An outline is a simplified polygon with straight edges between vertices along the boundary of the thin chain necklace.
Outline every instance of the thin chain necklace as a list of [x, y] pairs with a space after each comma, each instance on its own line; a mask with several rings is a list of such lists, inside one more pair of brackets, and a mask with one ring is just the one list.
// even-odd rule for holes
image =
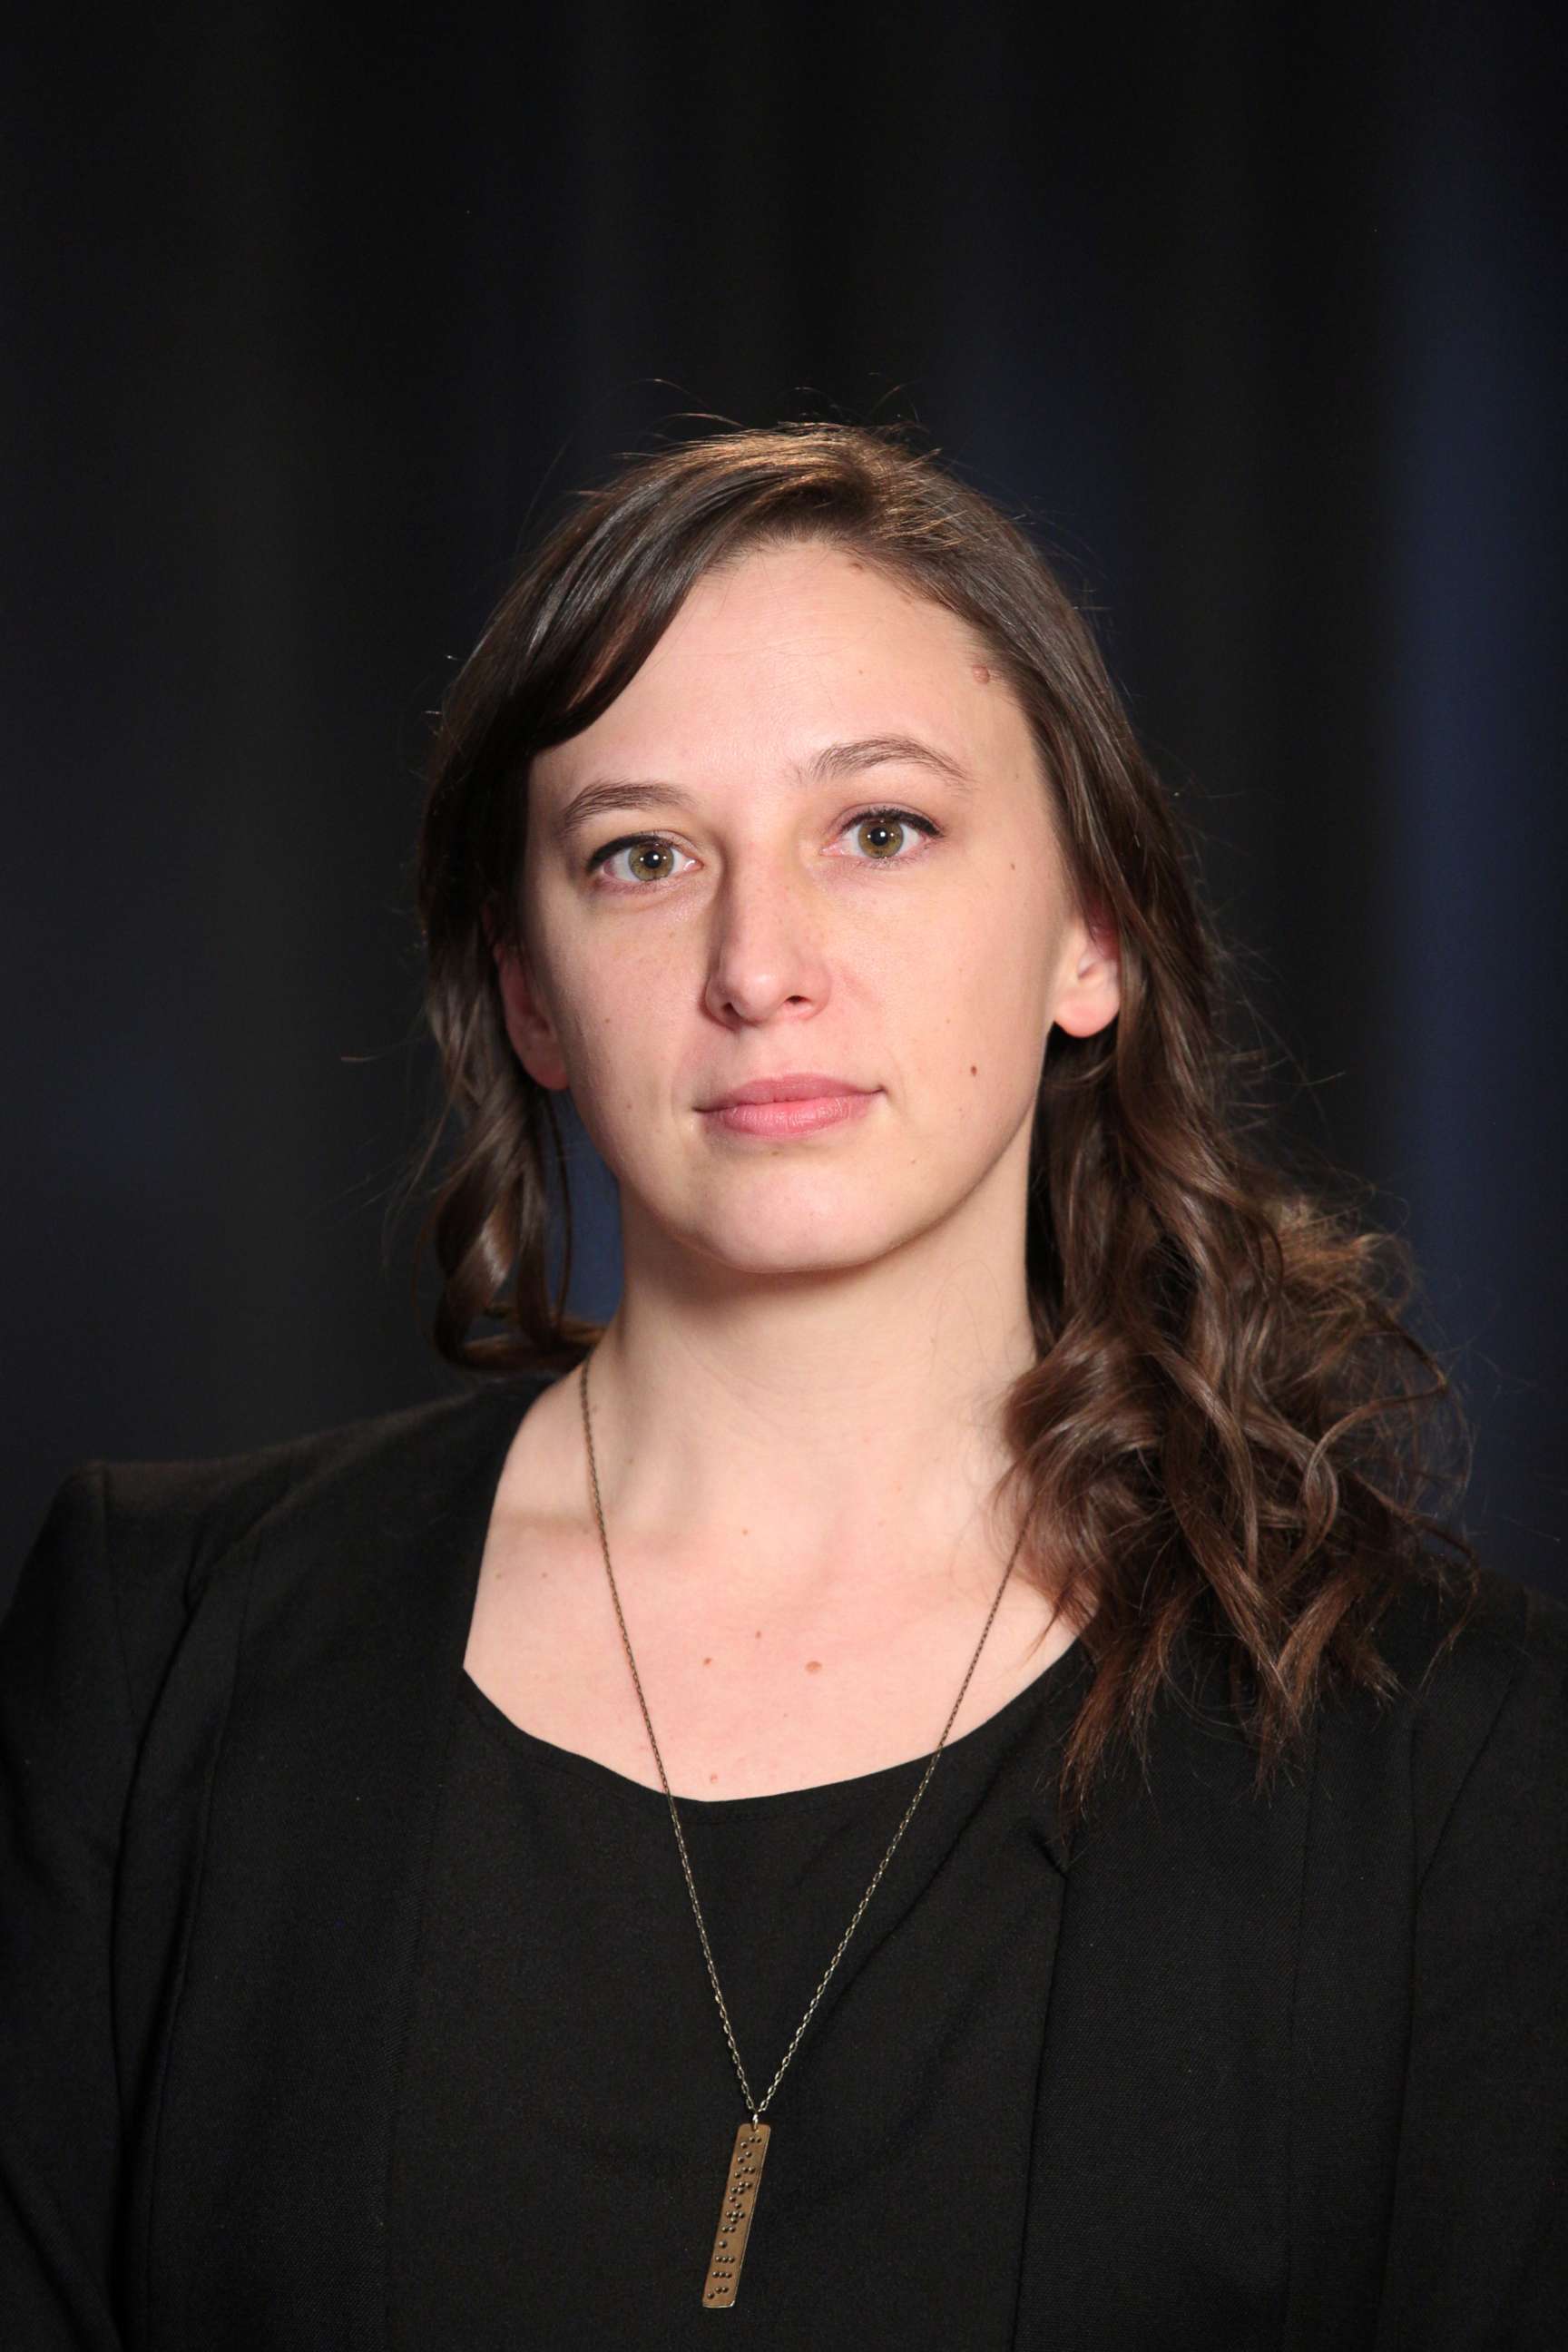
[[1022, 1530], [991, 1605], [980, 1638], [936, 1748], [894, 1836], [855, 1912], [762, 2101], [753, 2098], [720, 1984], [678, 1813], [643, 1691], [616, 1586], [605, 1528], [588, 1404], [588, 1358], [584, 1359], [579, 1384], [595, 1507], [612, 1596], [636, 1689], [668, 1805], [687, 1886], [718, 2009], [750, 2116], [739, 2126], [725, 2186], [719, 2223], [701, 2298], [704, 2308], [733, 2306], [772, 2126], [761, 2120], [815, 2011], [929, 1783], [983, 1649], [1023, 1540]]

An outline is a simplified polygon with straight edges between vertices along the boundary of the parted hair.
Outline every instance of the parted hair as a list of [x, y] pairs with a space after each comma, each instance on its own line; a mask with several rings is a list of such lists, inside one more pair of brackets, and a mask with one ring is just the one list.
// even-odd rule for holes
[[[1023, 707], [1077, 904], [1110, 921], [1120, 952], [1120, 1011], [1097, 1034], [1050, 1034], [1033, 1125], [1025, 1259], [1037, 1359], [1005, 1394], [999, 1425], [1011, 1463], [991, 1500], [1026, 1537], [1016, 1572], [1035, 1576], [1079, 1633], [1093, 1671], [1063, 1748], [1058, 1795], [1070, 1825], [1114, 1744], [1128, 1740], [1146, 1768], [1149, 1716], [1183, 1659], [1219, 1660], [1235, 1720], [1256, 1752], [1258, 1792], [1305, 1743], [1316, 1706], [1340, 1677], [1387, 1699], [1402, 1687], [1375, 1641], [1375, 1622], [1400, 1586], [1415, 1578], [1464, 1602], [1437, 1654], [1451, 1644], [1479, 1592], [1477, 1553], [1436, 1504], [1468, 1477], [1468, 1433], [1450, 1379], [1405, 1319], [1417, 1278], [1406, 1243], [1366, 1219], [1367, 1186], [1275, 1143], [1255, 1087], [1267, 1055], [1237, 1042], [1237, 956], [1205, 910], [1194, 845], [1137, 739], [1084, 612], [1029, 526], [943, 466], [909, 425], [832, 422], [707, 429], [624, 459], [605, 480], [575, 495], [528, 553], [437, 712], [415, 875], [441, 1100], [405, 1189], [426, 1199], [415, 1276], [432, 1243], [441, 1282], [430, 1335], [445, 1360], [485, 1380], [575, 1368], [605, 1327], [568, 1311], [572, 1206], [553, 1097], [520, 1066], [505, 1029], [492, 944], [520, 947], [531, 757], [588, 728], [630, 682], [700, 576], [759, 547], [805, 540], [837, 545], [959, 618]], [[552, 1235], [563, 1244], [553, 1289], [546, 1263]]]

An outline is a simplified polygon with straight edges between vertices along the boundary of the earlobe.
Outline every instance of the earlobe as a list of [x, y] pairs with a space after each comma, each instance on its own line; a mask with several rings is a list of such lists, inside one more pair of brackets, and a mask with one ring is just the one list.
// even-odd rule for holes
[[1071, 968], [1074, 976], [1058, 1004], [1054, 1017], [1057, 1024], [1073, 1035], [1089, 1036], [1105, 1028], [1120, 1011], [1120, 956], [1118, 937], [1113, 924], [1100, 909], [1085, 916], [1082, 927], [1085, 933]]

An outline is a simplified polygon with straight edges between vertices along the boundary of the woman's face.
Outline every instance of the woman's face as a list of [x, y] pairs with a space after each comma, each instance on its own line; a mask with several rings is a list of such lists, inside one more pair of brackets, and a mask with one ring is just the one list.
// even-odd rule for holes
[[[816, 542], [755, 551], [699, 583], [632, 683], [590, 729], [533, 761], [522, 901], [527, 962], [497, 952], [510, 1038], [526, 1069], [546, 1087], [569, 1087], [583, 1123], [620, 1184], [628, 1243], [646, 1220], [672, 1242], [738, 1273], [820, 1272], [866, 1264], [957, 1214], [1005, 1160], [1024, 1168], [1048, 1030], [1098, 1031], [1117, 1011], [1116, 971], [1072, 908], [1036, 751], [1020, 707], [957, 619], [838, 549]], [[872, 1091], [859, 1116], [792, 1135], [736, 1132], [705, 1108], [745, 1081], [820, 1073]]]

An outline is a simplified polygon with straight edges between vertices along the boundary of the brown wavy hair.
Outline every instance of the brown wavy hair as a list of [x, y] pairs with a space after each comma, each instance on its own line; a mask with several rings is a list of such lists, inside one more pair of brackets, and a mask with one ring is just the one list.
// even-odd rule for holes
[[[574, 1368], [606, 1328], [566, 1311], [572, 1257], [570, 1189], [552, 1097], [520, 1066], [505, 1031], [491, 940], [519, 941], [531, 758], [587, 728], [629, 684], [696, 581], [713, 566], [765, 544], [810, 539], [837, 544], [960, 618], [1011, 687], [1031, 725], [1079, 905], [1107, 913], [1121, 944], [1120, 1013], [1097, 1034], [1052, 1034], [1036, 1108], [1026, 1238], [1026, 1280], [1038, 1359], [1006, 1393], [1000, 1425], [1012, 1461], [993, 1497], [1028, 1528], [1020, 1570], [1051, 1561], [1051, 1590], [1095, 1668], [1063, 1753], [1058, 1794], [1072, 1822], [1114, 1738], [1130, 1736], [1146, 1771], [1148, 1719], [1184, 1647], [1220, 1645], [1232, 1704], [1266, 1790], [1336, 1674], [1385, 1699], [1402, 1687], [1371, 1633], [1396, 1587], [1414, 1577], [1479, 1598], [1480, 1569], [1471, 1544], [1421, 1507], [1429, 1489], [1468, 1479], [1468, 1436], [1447, 1376], [1403, 1318], [1415, 1283], [1406, 1244], [1363, 1222], [1365, 1188], [1328, 1170], [1308, 1181], [1245, 1140], [1265, 1124], [1248, 1097], [1260, 1053], [1227, 1042], [1237, 961], [1207, 918], [1173, 803], [1141, 749], [1085, 617], [1027, 528], [918, 447], [910, 425], [808, 422], [758, 431], [723, 425], [638, 455], [574, 500], [523, 562], [438, 712], [416, 874], [431, 1024], [445, 1079], [442, 1104], [407, 1190], [418, 1189], [452, 1118], [460, 1139], [430, 1197], [415, 1262], [433, 1239], [443, 1284], [430, 1335], [444, 1359], [488, 1379]], [[1430, 1440], [1437, 1406], [1465, 1460], [1455, 1469]], [[546, 1252], [557, 1213], [563, 1218], [561, 1276], [552, 1296]]]

